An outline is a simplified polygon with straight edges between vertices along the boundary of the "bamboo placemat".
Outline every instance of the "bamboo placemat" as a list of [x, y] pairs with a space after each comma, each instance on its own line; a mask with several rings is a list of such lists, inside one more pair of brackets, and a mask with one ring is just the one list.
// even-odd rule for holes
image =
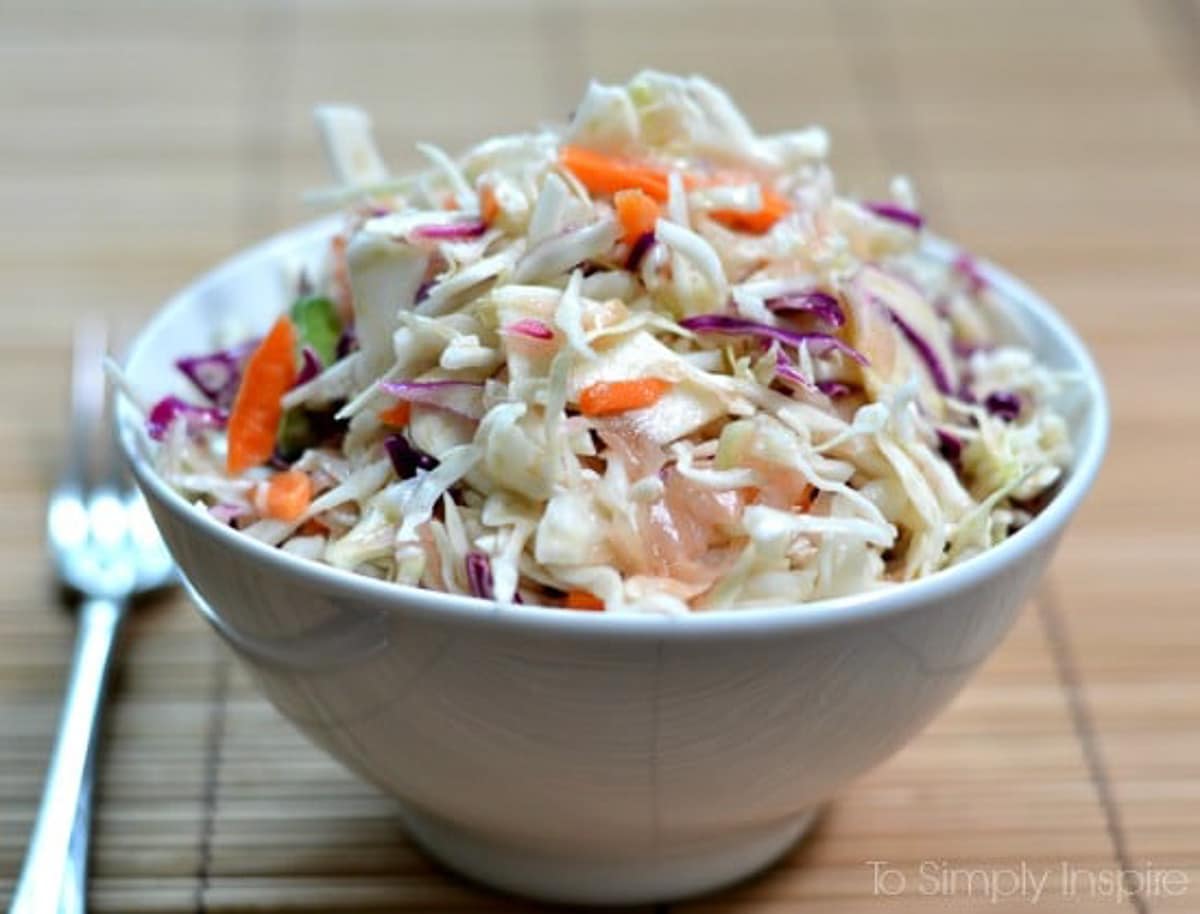
[[[847, 188], [878, 193], [895, 170], [914, 176], [936, 228], [1012, 269], [1053, 299], [1087, 338], [1106, 372], [1115, 411], [1113, 443], [1104, 476], [1063, 546], [1046, 588], [984, 671], [924, 735], [833, 803], [812, 836], [767, 875], [708, 900], [670, 906], [676, 912], [1024, 911], [1028, 910], [1200, 911], [1200, 529], [1191, 466], [1199, 449], [1197, 261], [1200, 239], [1200, 5], [1195, 0], [974, 3], [866, 0], [718, 4], [666, 0], [364, 3], [51, 3], [9, 0], [0, 6], [0, 99], [6, 120], [0, 151], [0, 263], [8, 331], [0, 337], [0, 639], [0, 898], [6, 897], [20, 862], [54, 725], [72, 633], [70, 617], [57, 610], [41, 535], [45, 495], [62, 445], [68, 344], [74, 320], [96, 310], [136, 326], [179, 283], [244, 243], [305, 217], [298, 195], [323, 179], [307, 111], [316, 100], [356, 100], [374, 111], [383, 145], [396, 168], [413, 163], [412, 142], [425, 137], [456, 149], [477, 138], [567, 114], [588, 75], [620, 79], [642, 66], [706, 73], [729, 87], [764, 129], [821, 121], [834, 132], [836, 164]], [[269, 708], [180, 596], [136, 617], [111, 706], [100, 774], [92, 908], [104, 912], [536, 910], [450, 878], [407, 843], [388, 801], [309, 746]], [[1114, 898], [1093, 883], [1102, 873], [1145, 868], [1180, 879]], [[1046, 880], [1040, 897], [1005, 880], [1020, 872]]]

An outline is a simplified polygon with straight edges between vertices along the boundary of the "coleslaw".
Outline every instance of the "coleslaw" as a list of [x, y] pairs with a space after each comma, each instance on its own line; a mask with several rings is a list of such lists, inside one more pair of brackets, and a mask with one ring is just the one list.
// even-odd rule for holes
[[427, 170], [393, 178], [375, 147], [367, 115], [350, 107], [320, 107], [316, 117], [336, 183], [311, 197], [346, 209], [325, 259], [296, 276], [296, 300], [264, 337], [178, 361], [197, 396], [163, 398], [146, 412], [158, 470], [173, 487], [219, 522], [293, 554], [388, 581], [498, 600], [585, 610], [682, 613], [801, 603], [889, 586], [931, 574], [989, 548], [1025, 525], [1052, 496], [1071, 461], [1067, 427], [1058, 405], [1072, 379], [1043, 365], [1012, 334], [1004, 307], [968, 254], [943, 264], [921, 252], [923, 217], [909, 182], [897, 179], [887, 200], [857, 200], [835, 193], [826, 133], [817, 127], [760, 137], [721, 89], [703, 79], [646, 71], [622, 86], [591, 85], [567, 125], [485, 141], [457, 158], [422, 144]]

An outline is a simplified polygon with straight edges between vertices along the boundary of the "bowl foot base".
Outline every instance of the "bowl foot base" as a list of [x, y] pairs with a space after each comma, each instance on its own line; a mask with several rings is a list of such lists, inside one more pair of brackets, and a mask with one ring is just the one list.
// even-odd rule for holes
[[609, 860], [571, 855], [565, 846], [562, 854], [506, 844], [407, 806], [400, 813], [411, 835], [431, 856], [469, 878], [507, 892], [550, 902], [603, 905], [649, 904], [703, 894], [742, 880], [774, 862], [804, 834], [815, 818], [816, 810], [808, 810], [795, 818], [760, 829], [739, 833], [735, 839], [671, 848], [656, 859], [627, 859]]

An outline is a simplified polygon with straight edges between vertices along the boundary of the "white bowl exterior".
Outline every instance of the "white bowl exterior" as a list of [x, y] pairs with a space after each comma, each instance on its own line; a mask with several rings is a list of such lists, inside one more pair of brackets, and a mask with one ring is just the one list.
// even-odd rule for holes
[[[610, 867], [676, 859], [758, 836], [795, 819], [903, 745], [948, 701], [1000, 640], [1047, 565], [1059, 537], [1098, 465], [1107, 429], [1102, 388], [1079, 342], [1029, 292], [996, 274], [1032, 326], [1035, 343], [1049, 361], [1088, 372], [1091, 400], [1076, 429], [1083, 481], [1058, 497], [1071, 502], [1049, 511], [1003, 546], [948, 572], [880, 594], [817, 606], [723, 614], [721, 618], [639, 619], [498, 606], [361, 579], [281, 554], [222, 527], [169, 491], [145, 462], [132, 410], [123, 410], [123, 438], [159, 526], [209, 620], [253, 670], [273, 703], [312, 739], [357, 772], [400, 798], [412, 810], [498, 846]], [[130, 378], [140, 390], [165, 391], [173, 357], [196, 348], [217, 312], [236, 306], [253, 330], [267, 325], [286, 300], [273, 260], [311, 256], [328, 230], [328, 223], [285, 236], [206, 278], [178, 297], [142, 336], [130, 361]], [[586, 887], [548, 887], [542, 893], [579, 900], [643, 900]], [[655, 896], [704, 887], [693, 882], [655, 887]], [[515, 877], [510, 887], [540, 890], [536, 880]]]
[[1049, 559], [1049, 548], [1002, 574], [890, 618], [817, 629], [768, 632], [754, 630], [701, 639], [673, 639], [669, 633], [631, 639], [626, 632], [538, 630], [503, 619], [503, 611], [473, 619], [407, 611], [422, 595], [405, 590], [386, 607], [342, 584], [297, 581], [209, 537], [197, 536], [192, 522], [156, 501], [153, 510], [173, 553], [204, 602], [215, 627], [248, 663], [277, 707], [318, 743], [407, 802], [521, 843], [568, 842], [610, 855], [643, 854], [656, 844], [701, 837], [798, 814], [892, 753], [944, 705], [1002, 637]]

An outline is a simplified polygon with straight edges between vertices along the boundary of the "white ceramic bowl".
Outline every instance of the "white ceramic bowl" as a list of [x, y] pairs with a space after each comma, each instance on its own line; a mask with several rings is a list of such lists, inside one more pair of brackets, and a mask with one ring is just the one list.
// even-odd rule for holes
[[[316, 744], [401, 801], [411, 834], [434, 855], [467, 875], [518, 893], [570, 902], [627, 903], [663, 900], [704, 892], [749, 874], [777, 857], [803, 832], [819, 803], [902, 747], [950, 700], [999, 642], [1050, 561], [1056, 543], [1098, 472], [1109, 421], [1102, 382], [1082, 343], [1045, 302], [1006, 274], [985, 265], [983, 274], [1007, 298], [1042, 360], [1080, 373], [1087, 400], [1071, 422], [1078, 459], [1064, 488], [1037, 519], [999, 547], [948, 570], [887, 591], [792, 607], [672, 618], [611, 616], [511, 606], [386, 584], [290, 556], [238, 534], [193, 508], [154, 474], [135, 412], [126, 404], [120, 412], [121, 437], [139, 484], [204, 616], [253, 671], [272, 703]], [[175, 357], [207, 347], [214, 323], [236, 315], [250, 331], [264, 329], [289, 301], [279, 264], [315, 261], [335, 223], [327, 220], [272, 239], [207, 274], [173, 298], [138, 337], [126, 365], [132, 383], [150, 396], [184, 389], [171, 365]], [[931, 241], [930, 256], [949, 257], [949, 246]]]

